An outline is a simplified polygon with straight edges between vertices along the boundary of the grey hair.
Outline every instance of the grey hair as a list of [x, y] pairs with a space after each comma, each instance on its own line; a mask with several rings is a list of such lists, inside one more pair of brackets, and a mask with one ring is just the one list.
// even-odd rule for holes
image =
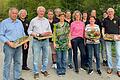
[[17, 11], [19, 10], [15, 7], [11, 7], [9, 10], [9, 14], [10, 14], [12, 10], [17, 10]]
[[44, 9], [42, 10], [46, 11], [45, 7], [41, 6], [40, 5], [37, 9], [37, 13], [39, 10], [40, 9]]
[[25, 12], [27, 16], [27, 11], [25, 9], [21, 9], [18, 14], [20, 16], [23, 10], [24, 12], [25, 10]]
[[56, 8], [54, 11], [54, 12], [59, 11], [61, 12], [61, 9], [60, 8]]
[[110, 10], [111, 11], [115, 12], [113, 8], [108, 8], [107, 10], [107, 14]]

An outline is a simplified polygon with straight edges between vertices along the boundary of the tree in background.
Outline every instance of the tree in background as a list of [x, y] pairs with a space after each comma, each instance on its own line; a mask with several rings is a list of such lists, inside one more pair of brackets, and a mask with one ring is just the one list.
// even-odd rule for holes
[[3, 19], [7, 17], [8, 15], [7, 13], [9, 8], [14, 6], [18, 8], [18, 9], [25, 8], [28, 12], [29, 20], [30, 20], [34, 17], [36, 16], [36, 9], [37, 7], [42, 5], [43, 6], [47, 9], [52, 8], [50, 9], [54, 9], [58, 7], [62, 9], [63, 11], [67, 9], [70, 9], [72, 11], [76, 10], [85, 11], [91, 12], [92, 9], [96, 9], [97, 10], [97, 14], [99, 18], [102, 18], [102, 13], [105, 12], [108, 7], [113, 7], [116, 11], [116, 13], [119, 17], [120, 15], [120, 1], [118, 0], [0, 0], [1, 5], [0, 6], [0, 17], [4, 18]]

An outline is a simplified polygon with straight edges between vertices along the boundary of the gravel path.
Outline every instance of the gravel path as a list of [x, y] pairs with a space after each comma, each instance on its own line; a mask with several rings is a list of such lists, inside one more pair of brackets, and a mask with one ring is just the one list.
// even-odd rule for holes
[[[94, 66], [94, 73], [92, 75], [88, 75], [86, 71], [82, 71], [81, 69], [79, 74], [77, 74], [73, 71], [75, 70], [67, 69], [66, 75], [64, 76], [60, 76], [62, 77], [57, 76], [56, 72], [55, 70], [51, 68], [51, 56], [50, 54], [49, 59], [48, 71], [50, 75], [48, 77], [44, 77], [41, 73], [40, 76], [40, 80], [120, 80], [120, 78], [116, 75], [116, 71], [115, 71], [110, 75], [109, 76], [106, 72], [106, 69], [108, 68], [101, 66], [102, 70], [101, 68], [102, 74], [101, 76], [98, 75], [95, 69], [95, 63]], [[2, 80], [3, 67], [3, 63], [4, 55], [2, 51], [2, 45], [0, 42], [0, 80]], [[22, 77], [26, 80], [34, 80], [32, 70], [30, 71], [22, 71]], [[30, 47], [29, 54], [28, 66], [32, 69], [33, 65], [32, 67], [32, 56], [31, 49]], [[11, 70], [11, 77], [12, 75], [12, 69]], [[41, 65], [41, 61], [40, 59], [40, 63]], [[12, 64], [11, 67], [12, 68]], [[11, 78], [10, 80], [12, 80]], [[41, 57], [40, 58], [41, 60]], [[40, 67], [41, 69], [41, 66]]]

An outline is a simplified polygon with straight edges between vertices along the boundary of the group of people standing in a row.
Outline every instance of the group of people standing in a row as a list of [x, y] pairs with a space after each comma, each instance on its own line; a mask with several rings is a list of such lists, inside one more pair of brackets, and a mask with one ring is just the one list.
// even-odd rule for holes
[[[49, 52], [51, 49], [52, 57], [52, 63], [53, 61], [52, 67], [55, 68], [58, 75], [65, 75], [67, 65], [71, 70], [73, 67], [73, 62], [74, 64], [74, 68], [76, 73], [79, 73], [79, 69], [88, 71], [88, 75], [93, 73], [92, 61], [94, 60], [96, 62], [96, 66], [97, 72], [100, 76], [102, 74], [100, 66], [100, 53], [101, 53], [102, 53], [103, 65], [109, 66], [108, 67], [107, 74], [111, 74], [113, 70], [111, 46], [113, 42], [115, 42], [116, 55], [116, 64], [117, 74], [120, 78], [120, 42], [119, 40], [113, 41], [105, 40], [104, 39], [105, 34], [114, 34], [118, 40], [119, 39], [120, 39], [120, 19], [114, 15], [115, 12], [113, 8], [108, 8], [108, 10], [104, 14], [104, 18], [103, 20], [99, 20], [96, 16], [96, 10], [92, 10], [91, 14], [88, 18], [88, 13], [86, 12], [81, 13], [81, 12], [77, 10], [71, 15], [71, 11], [69, 10], [64, 11], [66, 12], [62, 12], [60, 8], [56, 8], [55, 10], [49, 9], [47, 12], [47, 18], [43, 17], [45, 16], [46, 9], [42, 6], [37, 7], [37, 16], [30, 21], [30, 24], [27, 18], [27, 12], [25, 9], [21, 9], [18, 13], [18, 9], [14, 8], [14, 7], [9, 9], [9, 18], [6, 19], [1, 22], [0, 27], [0, 41], [4, 42], [5, 43], [3, 49], [4, 54], [5, 54], [4, 62], [3, 75], [3, 80], [9, 80], [10, 78], [10, 66], [13, 58], [13, 76], [14, 80], [25, 80], [22, 78], [20, 78], [21, 71], [21, 66], [24, 71], [25, 70], [30, 70], [27, 65], [27, 61], [29, 45], [29, 41], [23, 45], [19, 47], [15, 48], [13, 42], [18, 39], [26, 35], [34, 36], [33, 37], [32, 47], [33, 59], [33, 69], [34, 77], [35, 79], [39, 79], [39, 66], [38, 68], [39, 62], [40, 54], [42, 54], [42, 63], [41, 72], [44, 76], [48, 76], [49, 74], [47, 71]], [[36, 37], [49, 36], [53, 34], [53, 38], [47, 39], [38, 40]], [[79, 68], [78, 53], [78, 48], [80, 52], [80, 59], [81, 59], [80, 63], [81, 63]], [[21, 64], [21, 53], [23, 53], [23, 61], [22, 67]], [[101, 52], [100, 51], [100, 44], [102, 45], [101, 50], [102, 48]], [[68, 60], [66, 60], [67, 58], [66, 57], [68, 51]], [[19, 17], [18, 19], [16, 18]], [[67, 63], [65, 62], [68, 61]]]

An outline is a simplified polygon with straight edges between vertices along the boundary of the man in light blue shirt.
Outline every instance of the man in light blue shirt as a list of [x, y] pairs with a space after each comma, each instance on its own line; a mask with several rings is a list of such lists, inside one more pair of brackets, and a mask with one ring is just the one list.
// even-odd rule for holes
[[[0, 29], [0, 41], [4, 43], [3, 51], [4, 51], [5, 56], [4, 61], [3, 76], [3, 80], [11, 80], [11, 77], [10, 79], [10, 66], [13, 58], [14, 63], [13, 61], [14, 65], [13, 63], [13, 78], [15, 79], [12, 79], [13, 80], [25, 80], [21, 78], [20, 79], [21, 71], [21, 54], [22, 48], [21, 46], [16, 48], [14, 48], [13, 42], [18, 39], [24, 36], [25, 36], [24, 29], [22, 24], [20, 20], [17, 19], [18, 11], [16, 8], [10, 8], [9, 11], [9, 18], [6, 19], [1, 22]], [[26, 49], [27, 45], [27, 44], [24, 45]]]

